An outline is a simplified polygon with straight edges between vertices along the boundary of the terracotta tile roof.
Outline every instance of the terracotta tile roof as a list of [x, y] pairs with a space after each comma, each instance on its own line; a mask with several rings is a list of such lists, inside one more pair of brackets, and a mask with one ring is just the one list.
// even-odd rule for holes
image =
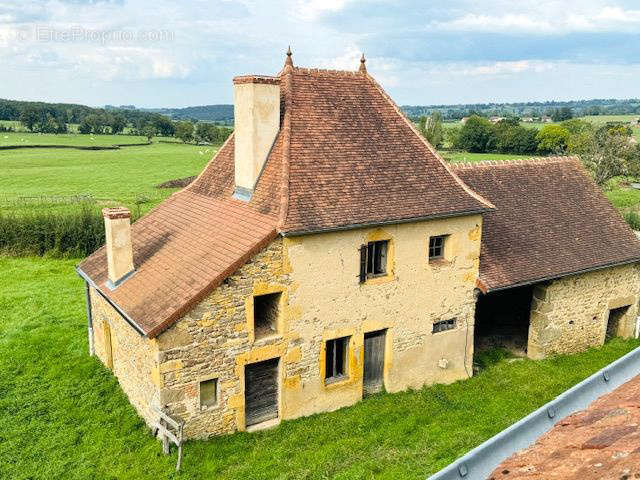
[[427, 143], [423, 140], [390, 99], [366, 72], [342, 72], [293, 68], [289, 57], [279, 77], [238, 76], [237, 82], [256, 81], [281, 84], [281, 127], [250, 201], [245, 203], [232, 198], [234, 187], [234, 138], [233, 134], [193, 183], [170, 198], [132, 226], [135, 274], [112, 291], [106, 287], [107, 265], [104, 247], [91, 255], [78, 268], [103, 294], [131, 319], [144, 334], [153, 337], [171, 324], [278, 234], [347, 228], [353, 226], [486, 211], [492, 206], [466, 187]]
[[424, 140], [372, 77], [363, 72], [341, 72], [294, 68], [291, 80], [291, 110], [288, 208], [280, 228], [284, 232], [301, 232], [337, 229], [357, 225], [383, 223], [414, 218], [435, 217], [483, 211], [492, 207], [471, 191], [451, 173], [446, 164]]
[[489, 480], [548, 480], [552, 479], [573, 480], [628, 480], [640, 478], [640, 375], [612, 392], [600, 398], [585, 410], [574, 414], [559, 422], [553, 429], [543, 436], [531, 447], [516, 454], [505, 461], [489, 476]]
[[276, 237], [274, 217], [261, 214], [243, 202], [229, 198], [213, 198], [184, 190], [171, 197], [153, 211], [132, 225], [132, 236], [135, 273], [121, 285], [113, 291], [106, 287], [107, 275], [106, 251], [103, 247], [86, 259], [79, 267], [111, 301], [118, 305], [140, 328], [148, 337], [154, 337], [213, 289], [251, 257]]
[[601, 192], [577, 158], [557, 157], [556, 158], [505, 162], [486, 162], [478, 164], [455, 164], [455, 171], [467, 185], [496, 205], [496, 210], [484, 214], [480, 266], [480, 287], [489, 291], [617, 264], [630, 263], [640, 260], [640, 243], [620, 215]]

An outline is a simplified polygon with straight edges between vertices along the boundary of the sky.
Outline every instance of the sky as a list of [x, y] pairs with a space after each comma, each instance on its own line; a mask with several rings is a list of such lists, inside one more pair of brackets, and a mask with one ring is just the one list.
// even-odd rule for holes
[[441, 0], [437, 1], [317, 0], [230, 1], [222, 0], [110, 0], [0, 1], [0, 98], [80, 103], [94, 106], [132, 104], [141, 107], [178, 107], [232, 102], [232, 77], [243, 74], [276, 75], [283, 66], [287, 45], [291, 45], [294, 63], [298, 66], [357, 70], [361, 53], [366, 54], [368, 70], [400, 105], [414, 105], [640, 97], [640, 1], [608, 0]]

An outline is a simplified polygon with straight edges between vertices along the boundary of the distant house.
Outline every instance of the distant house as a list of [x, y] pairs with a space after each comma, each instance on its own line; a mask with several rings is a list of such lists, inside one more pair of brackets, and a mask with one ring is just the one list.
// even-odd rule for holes
[[491, 118], [490, 116], [490, 121], [495, 124], [496, 123], [501, 122], [499, 121], [505, 120], [505, 117], [497, 116], [492, 116]]
[[235, 131], [195, 180], [131, 226], [127, 208], [105, 209], [106, 244], [77, 267], [86, 282], [90, 348], [117, 377], [130, 401], [150, 426], [158, 422], [158, 410], [183, 420], [185, 437], [194, 438], [267, 427], [280, 421], [344, 407], [380, 390], [395, 392], [472, 376], [474, 347], [493, 342], [517, 346], [533, 358], [578, 351], [603, 343], [608, 336], [632, 336], [640, 297], [640, 242], [575, 158], [455, 165], [447, 164], [425, 140], [365, 68], [364, 57], [358, 71], [333, 71], [294, 67], [290, 53], [279, 75], [234, 77]]

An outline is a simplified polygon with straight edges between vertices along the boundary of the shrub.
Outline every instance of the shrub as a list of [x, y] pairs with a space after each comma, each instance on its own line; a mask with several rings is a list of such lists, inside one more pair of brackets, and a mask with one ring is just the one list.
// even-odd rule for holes
[[461, 128], [457, 141], [456, 148], [475, 153], [482, 153], [492, 151], [495, 146], [495, 132], [492, 124], [488, 119], [473, 115], [467, 119], [465, 123]]
[[[85, 203], [72, 210], [60, 212], [46, 210], [23, 213], [0, 213], [0, 251], [12, 255], [20, 256], [24, 255], [77, 256], [87, 256], [104, 244], [104, 221], [101, 211], [92, 204]], [[137, 211], [135, 217], [140, 216]]]
[[546, 125], [537, 133], [536, 138], [538, 142], [538, 151], [542, 153], [564, 153], [566, 150], [569, 137], [569, 131], [565, 128], [559, 125]]
[[636, 231], [640, 231], [640, 214], [634, 211], [631, 211], [624, 214], [624, 218], [631, 228], [632, 229]]

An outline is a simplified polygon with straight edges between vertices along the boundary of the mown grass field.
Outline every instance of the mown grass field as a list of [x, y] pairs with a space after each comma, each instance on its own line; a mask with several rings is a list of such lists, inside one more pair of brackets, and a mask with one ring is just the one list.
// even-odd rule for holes
[[[121, 203], [131, 207], [140, 201], [145, 210], [155, 205], [172, 193], [176, 189], [156, 189], [155, 185], [172, 179], [195, 175], [200, 172], [219, 147], [156, 142], [151, 145], [124, 147], [118, 150], [91, 151], [64, 149], [28, 149], [0, 151], [0, 165], [3, 173], [0, 177], [0, 209], [14, 210], [40, 208], [65, 208], [72, 204], [74, 195], [91, 195], [101, 204]], [[119, 139], [136, 137], [118, 136]], [[77, 141], [87, 142], [85, 138]]]
[[0, 132], [0, 146], [11, 145], [57, 145], [80, 146], [108, 146], [120, 144], [138, 144], [147, 142], [147, 137], [128, 135], [102, 135], [80, 134], [73, 133], [65, 134], [46, 134], [22, 132]]
[[423, 479], [600, 368], [639, 345], [638, 341], [615, 340], [601, 348], [573, 356], [563, 356], [543, 361], [508, 360], [499, 351], [481, 358], [484, 368], [475, 378], [446, 386], [437, 386], [396, 394], [381, 394], [339, 411], [281, 423], [276, 429], [252, 434], [243, 433], [185, 444], [182, 472], [175, 474], [176, 452], [167, 457], [128, 402], [114, 377], [94, 357], [88, 357], [83, 285], [72, 269], [78, 260], [0, 257], [0, 272], [12, 281], [2, 284], [0, 298], [0, 478], [16, 480], [37, 479], [247, 479]]

